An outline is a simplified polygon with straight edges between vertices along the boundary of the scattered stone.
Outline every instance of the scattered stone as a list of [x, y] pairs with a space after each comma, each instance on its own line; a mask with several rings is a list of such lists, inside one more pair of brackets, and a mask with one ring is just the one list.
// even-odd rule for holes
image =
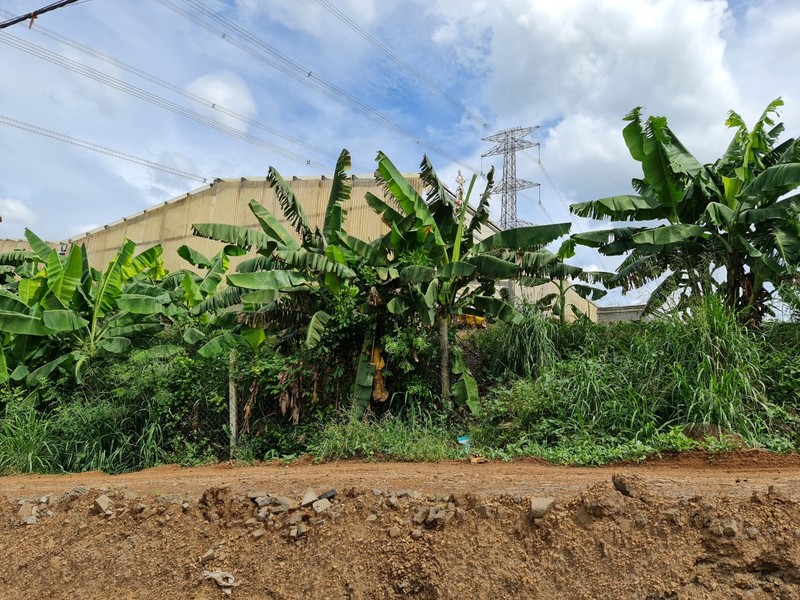
[[320, 514], [328, 510], [332, 506], [331, 502], [327, 499], [321, 499], [314, 502], [312, 506], [316, 514]]
[[253, 501], [257, 501], [257, 499], [265, 497], [268, 497], [268, 493], [265, 491], [254, 491], [247, 494], [247, 498]]
[[412, 519], [412, 523], [416, 525], [422, 525], [428, 517], [430, 510], [429, 508], [420, 508], [416, 513]]
[[400, 527], [394, 526], [389, 528], [388, 533], [388, 534], [390, 538], [395, 538], [399, 537], [402, 533], [402, 531]]
[[424, 535], [422, 530], [418, 529], [412, 529], [410, 533], [410, 535], [413, 539], [417, 540], [422, 539]]
[[354, 503], [354, 508], [357, 510], [361, 510], [365, 507], [365, 503], [361, 500], [356, 500]]
[[181, 504], [180, 498], [176, 495], [162, 494], [156, 497], [156, 501], [161, 505], [165, 507], [171, 504]]
[[[744, 529], [749, 538], [754, 539], [759, 536], [760, 532], [755, 526], [749, 526]], [[795, 530], [795, 538], [800, 537], [800, 530]]]
[[372, 492], [374, 496], [381, 496], [383, 495], [383, 491], [379, 489], [373, 489]]
[[555, 498], [549, 497], [539, 497], [535, 498], [531, 498], [530, 502], [529, 517], [532, 518], [543, 518], [551, 508], [555, 502]]
[[309, 488], [304, 494], [300, 504], [302, 508], [303, 507], [311, 506], [313, 504], [318, 500], [318, 495], [313, 489]]
[[512, 498], [512, 502], [515, 504], [520, 504], [522, 501], [522, 497], [518, 495], [514, 495]]
[[625, 533], [629, 533], [631, 530], [634, 522], [629, 519], [624, 518], [620, 518], [617, 523], [621, 532]]
[[368, 515], [365, 520], [368, 522], [372, 522], [377, 521], [377, 515], [373, 513]]
[[294, 512], [289, 518], [287, 523], [290, 525], [297, 525], [297, 524], [302, 522], [303, 520], [303, 516], [304, 516], [302, 512]]
[[204, 564], [210, 561], [215, 558], [216, 554], [215, 548], [211, 548], [205, 553], [200, 557], [200, 564]]
[[467, 521], [467, 515], [466, 510], [462, 509], [464, 508], [457, 507], [454, 512], [455, 516], [457, 517], [459, 522], [463, 523]]
[[83, 486], [77, 486], [65, 494], [65, 501], [69, 503], [74, 500], [87, 493], [87, 488]]
[[638, 527], [643, 527], [647, 524], [647, 520], [645, 516], [639, 513], [637, 513], [634, 517], [634, 521]]
[[479, 516], [483, 518], [492, 518], [495, 514], [496, 510], [492, 506], [484, 504], [477, 507], [476, 511]]
[[120, 497], [125, 501], [129, 502], [134, 500], [138, 497], [136, 493], [124, 487], [119, 493]]
[[254, 539], [259, 539], [265, 535], [266, 531], [262, 528], [259, 528], [252, 531], [251, 534]]
[[22, 523], [25, 525], [32, 525], [36, 523], [37, 521], [37, 516], [33, 515], [28, 516], [22, 519]]
[[299, 503], [288, 498], [281, 496], [271, 496], [271, 504], [274, 504], [287, 510], [294, 509], [299, 507]]
[[738, 526], [736, 521], [731, 521], [723, 525], [723, 535], [726, 537], [735, 537], [738, 533]]
[[444, 526], [446, 517], [447, 515], [447, 511], [433, 507], [431, 507], [427, 516], [424, 522], [426, 527], [431, 528], [440, 528]]
[[319, 496], [319, 499], [323, 499], [332, 500], [337, 494], [337, 490], [334, 488], [332, 488], [323, 493]]
[[95, 499], [92, 510], [93, 514], [105, 514], [109, 510], [111, 505], [111, 501], [109, 497], [104, 494], [102, 494]]
[[184, 513], [188, 512], [190, 509], [190, 505], [188, 501], [184, 501], [184, 502], [181, 506], [182, 509]]
[[143, 520], [146, 520], [153, 516], [155, 512], [152, 508], [148, 507], [147, 507], [141, 512], [141, 516]]
[[637, 498], [640, 495], [635, 483], [631, 477], [621, 474], [614, 474], [612, 477], [612, 483], [615, 489], [623, 495], [627, 497]]
[[390, 496], [386, 502], [389, 507], [395, 510], [399, 510], [400, 506], [400, 502], [396, 496]]
[[575, 517], [579, 524], [586, 525], [589, 521], [591, 517], [585, 506], [581, 506], [576, 513]]
[[396, 493], [396, 498], [402, 498], [407, 497], [414, 500], [421, 500], [423, 495], [419, 492], [412, 490], [404, 489], [406, 490], [401, 490]]
[[37, 512], [37, 507], [30, 503], [26, 501], [21, 504], [21, 505], [17, 513], [18, 517], [24, 519], [32, 516], [36, 516]]
[[47, 494], [49, 495], [43, 496], [39, 499], [39, 503], [43, 505], [49, 505], [51, 502], [52, 498], [52, 494]]

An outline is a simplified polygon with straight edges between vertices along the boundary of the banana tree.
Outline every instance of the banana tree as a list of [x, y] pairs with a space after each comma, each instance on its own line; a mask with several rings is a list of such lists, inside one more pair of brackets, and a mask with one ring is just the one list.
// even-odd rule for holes
[[551, 282], [556, 288], [556, 292], [545, 295], [536, 302], [543, 311], [548, 309], [565, 324], [569, 306], [576, 317], [584, 314], [578, 307], [568, 302], [569, 292], [587, 300], [596, 301], [604, 297], [607, 293], [604, 285], [613, 276], [612, 272], [588, 271], [579, 266], [566, 263], [564, 259], [574, 257], [575, 240], [569, 239], [559, 247], [557, 254], [545, 249], [535, 252], [530, 252], [523, 259], [522, 272], [531, 274], [521, 279], [523, 285], [533, 287]]
[[[195, 234], [251, 250], [255, 248], [257, 256], [240, 264], [236, 272], [226, 276], [228, 286], [195, 308], [197, 312], [225, 306], [233, 302], [242, 303], [244, 310], [241, 320], [246, 324], [276, 333], [282, 332], [284, 339], [296, 337], [296, 332], [302, 332], [305, 348], [310, 351], [319, 348], [325, 336], [331, 337], [333, 325], [359, 315], [369, 320], [381, 282], [390, 278], [390, 269], [379, 267], [388, 264], [386, 253], [377, 243], [370, 244], [347, 234], [344, 229], [346, 211], [342, 205], [350, 197], [351, 187], [347, 171], [350, 167], [350, 154], [344, 149], [337, 162], [322, 226], [317, 228], [310, 223], [292, 189], [274, 168], [269, 168], [268, 181], [274, 190], [283, 214], [281, 219], [253, 200], [248, 205], [261, 227], [260, 231], [231, 225], [200, 223], [193, 226]], [[353, 399], [355, 405], [362, 406], [370, 400], [375, 367], [361, 359]], [[366, 277], [359, 275], [366, 263], [378, 269]], [[350, 314], [334, 319], [334, 314], [352, 305], [356, 307]]]
[[[489, 216], [488, 206], [493, 182], [493, 169], [488, 175], [486, 185], [474, 211], [469, 210], [469, 202], [476, 178], [472, 177], [465, 195], [462, 182], [454, 194], [441, 182], [428, 158], [423, 157], [420, 174], [428, 193], [424, 200], [383, 153], [378, 153], [376, 178], [398, 206], [399, 211], [373, 195], [367, 194], [367, 202], [382, 218], [389, 230], [382, 239], [382, 245], [389, 251], [398, 270], [396, 295], [386, 306], [391, 313], [418, 320], [427, 326], [437, 326], [440, 343], [441, 396], [447, 400], [452, 393], [456, 400], [465, 403], [475, 412], [479, 410], [477, 384], [464, 363], [463, 356], [456, 345], [452, 365], [450, 359], [451, 324], [454, 315], [464, 314], [493, 317], [509, 322], [517, 322], [521, 317], [511, 304], [495, 295], [497, 281], [516, 280], [522, 275], [526, 258], [569, 231], [570, 223], [524, 227], [507, 230], [479, 239]], [[450, 371], [458, 378], [451, 388]]]
[[[642, 164], [643, 178], [632, 181], [638, 195], [616, 196], [573, 205], [570, 210], [579, 216], [638, 222], [658, 220], [657, 226], [643, 224], [573, 235], [575, 242], [599, 248], [600, 253], [615, 255], [631, 252], [608, 284], [622, 286], [624, 290], [662, 278], [647, 308], [654, 309], [674, 291], [682, 290], [685, 296], [700, 296], [719, 289], [730, 309], [738, 313], [743, 322], [759, 323], [768, 310], [773, 294], [783, 283], [796, 278], [800, 261], [800, 194], [786, 196], [800, 185], [800, 142], [794, 138], [778, 143], [784, 128], [773, 120], [783, 102], [778, 99], [769, 104], [751, 131], [740, 116], [731, 110], [725, 125], [737, 129], [724, 155], [714, 163], [703, 165], [688, 152], [668, 126], [664, 117], [651, 117], [644, 122], [638, 107], [625, 117], [624, 138], [632, 157]], [[717, 284], [716, 272], [724, 272], [724, 283]]]
[[135, 244], [127, 239], [102, 274], [89, 265], [85, 247], [73, 246], [66, 256], [61, 256], [32, 232], [26, 229], [25, 235], [33, 251], [27, 276], [16, 282], [16, 290], [3, 289], [0, 293], [0, 329], [3, 339], [0, 379], [24, 380], [32, 386], [58, 369], [71, 365], [78, 381], [87, 362], [101, 354], [121, 354], [131, 350], [132, 338], [161, 330], [161, 325], [152, 317], [163, 312], [170, 302], [169, 295], [154, 284], [164, 273], [161, 246], [156, 246], [134, 256]]

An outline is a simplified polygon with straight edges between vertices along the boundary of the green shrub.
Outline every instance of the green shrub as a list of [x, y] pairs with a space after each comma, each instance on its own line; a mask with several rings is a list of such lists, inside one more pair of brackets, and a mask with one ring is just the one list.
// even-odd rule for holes
[[417, 418], [401, 417], [388, 415], [380, 419], [367, 421], [344, 418], [324, 425], [309, 445], [309, 451], [322, 460], [334, 460], [351, 457], [376, 458], [416, 461], [434, 461], [463, 456], [463, 450], [458, 447], [455, 435], [429, 417]]
[[478, 331], [472, 338], [483, 356], [485, 370], [498, 375], [509, 374], [520, 377], [535, 378], [548, 366], [552, 363], [555, 355], [555, 349], [552, 338], [556, 323], [550, 320], [533, 304], [523, 303], [519, 308], [523, 318], [519, 324], [512, 324], [501, 322], [496, 323], [484, 331]]
[[58, 470], [56, 457], [57, 451], [51, 432], [51, 424], [48, 418], [35, 410], [32, 399], [19, 392], [15, 392], [5, 389], [2, 394], [4, 408], [2, 421], [0, 421], [0, 473], [33, 473], [52, 472]]

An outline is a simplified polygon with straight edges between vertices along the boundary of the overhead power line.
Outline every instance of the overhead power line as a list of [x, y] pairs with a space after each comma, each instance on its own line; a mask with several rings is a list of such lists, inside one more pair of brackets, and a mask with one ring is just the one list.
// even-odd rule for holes
[[[276, 129], [264, 123], [219, 104], [154, 75], [53, 31], [43, 27], [36, 27], [35, 32], [113, 66], [202, 105], [280, 138], [332, 159], [338, 158], [337, 154], [314, 145]], [[0, 8], [0, 14], [6, 14], [9, 12]]]
[[363, 101], [323, 78], [228, 19], [194, 0], [181, 0], [186, 4], [229, 31], [223, 31], [216, 28], [194, 14], [169, 0], [155, 0], [162, 5], [223, 40], [233, 45], [298, 82], [356, 111], [382, 126], [400, 133], [418, 144], [474, 173], [480, 173], [479, 169], [465, 162], [446, 150], [432, 143], [408, 128], [394, 121]]
[[199, 182], [208, 183], [209, 179], [177, 168], [158, 163], [87, 141], [11, 118], [0, 114], [0, 124], [2, 124], [33, 133], [109, 156], [190, 180], [194, 180]]
[[41, 15], [61, 8], [79, 1], [77, 0], [61, 0], [32, 12], [9, 19], [0, 23], [0, 29], [4, 29], [15, 24], [29, 20], [32, 21]]
[[420, 72], [375, 38], [344, 13], [327, 0], [317, 0], [323, 7], [370, 44], [395, 62], [411, 75], [463, 113], [469, 117], [481, 127], [487, 128], [488, 124], [483, 117], [470, 109]]
[[324, 170], [328, 170], [328, 165], [313, 160], [285, 149], [263, 139], [246, 133], [235, 128], [184, 107], [92, 68], [57, 54], [42, 47], [6, 33], [0, 32], [0, 42], [89, 78], [103, 84], [133, 96], [230, 136], [265, 149], [296, 162]]

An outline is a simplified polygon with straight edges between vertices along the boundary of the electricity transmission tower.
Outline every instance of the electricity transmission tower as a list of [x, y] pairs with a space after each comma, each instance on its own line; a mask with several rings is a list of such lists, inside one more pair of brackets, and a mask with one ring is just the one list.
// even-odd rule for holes
[[516, 227], [522, 223], [517, 216], [517, 191], [540, 186], [540, 184], [516, 177], [516, 151], [539, 146], [539, 143], [522, 139], [539, 127], [520, 127], [504, 130], [482, 139], [486, 141], [496, 142], [496, 145], [481, 157], [503, 154], [503, 173], [501, 182], [492, 192], [501, 194], [501, 215], [499, 224], [502, 230]]

